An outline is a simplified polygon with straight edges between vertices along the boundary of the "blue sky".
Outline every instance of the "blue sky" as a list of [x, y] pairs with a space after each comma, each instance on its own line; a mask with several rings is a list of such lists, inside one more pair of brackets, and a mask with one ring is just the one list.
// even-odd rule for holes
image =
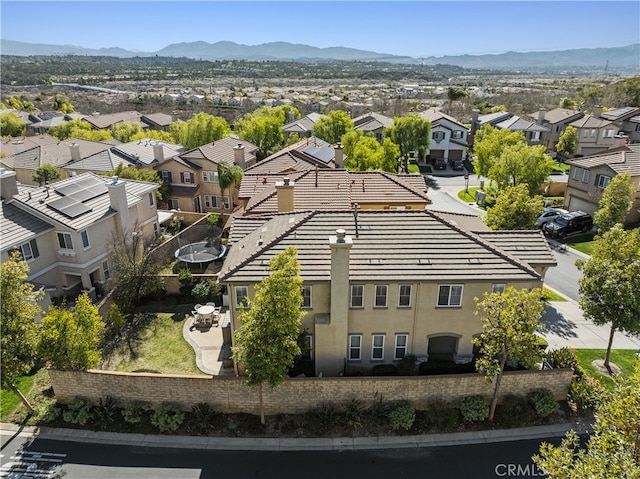
[[468, 54], [501, 53], [507, 51], [541, 51], [618, 46], [640, 42], [640, 1], [497, 1], [349, 1], [233, 1], [110, 1], [11, 1], [1, 0], [1, 38], [34, 43], [78, 45], [89, 48], [113, 47], [152, 52], [174, 43], [197, 41], [229, 41], [249, 45], [278, 41], [305, 44], [318, 47], [342, 46], [384, 53], [417, 57]]

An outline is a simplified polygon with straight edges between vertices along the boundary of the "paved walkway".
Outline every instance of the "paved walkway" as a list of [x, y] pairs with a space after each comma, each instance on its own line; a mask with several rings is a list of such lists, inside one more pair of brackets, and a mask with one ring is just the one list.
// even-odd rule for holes
[[224, 335], [223, 331], [229, 322], [228, 317], [229, 313], [226, 312], [224, 318], [218, 325], [212, 326], [195, 326], [193, 317], [187, 317], [183, 326], [183, 335], [186, 341], [191, 345], [195, 352], [196, 356], [196, 363], [199, 369], [203, 372], [214, 376], [225, 375], [234, 375], [233, 367], [225, 367], [224, 359], [230, 356], [230, 346], [224, 344]]
[[331, 451], [451, 446], [466, 444], [490, 443], [564, 436], [566, 432], [572, 429], [580, 434], [592, 433], [590, 424], [585, 422], [567, 423], [520, 428], [450, 433], [400, 436], [315, 438], [274, 438], [252, 437], [246, 438], [129, 434], [58, 428], [38, 427], [24, 427], [13, 424], [0, 423], [0, 433], [4, 436], [27, 438], [36, 436], [40, 439], [46, 439], [62, 441], [125, 445], [141, 447], [157, 447], [214, 450], [290, 451], [316, 451], [327, 450]]

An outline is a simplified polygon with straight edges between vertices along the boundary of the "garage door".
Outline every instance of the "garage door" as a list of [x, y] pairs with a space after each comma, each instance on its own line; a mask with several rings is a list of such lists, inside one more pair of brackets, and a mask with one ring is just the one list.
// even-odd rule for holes
[[452, 336], [440, 336], [429, 338], [428, 345], [428, 350], [429, 358], [447, 359], [452, 360], [456, 352], [458, 340], [458, 337]]
[[461, 150], [449, 150], [449, 160], [462, 160], [463, 151]]
[[438, 158], [445, 158], [444, 153], [446, 152], [443, 150], [430, 149], [430, 157], [432, 160]]
[[597, 208], [594, 204], [584, 200], [580, 198], [574, 197], [572, 196], [569, 201], [569, 211], [583, 211], [592, 215], [593, 215]]

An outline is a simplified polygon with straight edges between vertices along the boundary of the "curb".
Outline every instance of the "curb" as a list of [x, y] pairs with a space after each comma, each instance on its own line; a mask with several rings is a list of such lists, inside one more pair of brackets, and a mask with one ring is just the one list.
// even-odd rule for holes
[[570, 429], [582, 434], [591, 433], [590, 424], [585, 424], [579, 422], [520, 428], [404, 436], [313, 438], [265, 438], [257, 437], [247, 438], [227, 437], [171, 436], [115, 433], [73, 429], [23, 426], [4, 423], [0, 424], [0, 434], [16, 437], [30, 438], [36, 436], [41, 439], [74, 442], [81, 442], [132, 446], [206, 450], [287, 451], [333, 451], [436, 447], [470, 444], [478, 444], [564, 436]]

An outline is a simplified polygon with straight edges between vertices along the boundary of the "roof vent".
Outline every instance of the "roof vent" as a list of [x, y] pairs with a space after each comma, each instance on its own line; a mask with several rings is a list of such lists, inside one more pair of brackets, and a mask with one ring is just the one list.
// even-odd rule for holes
[[336, 232], [337, 243], [345, 243], [345, 239], [346, 231], [343, 229], [337, 229]]

